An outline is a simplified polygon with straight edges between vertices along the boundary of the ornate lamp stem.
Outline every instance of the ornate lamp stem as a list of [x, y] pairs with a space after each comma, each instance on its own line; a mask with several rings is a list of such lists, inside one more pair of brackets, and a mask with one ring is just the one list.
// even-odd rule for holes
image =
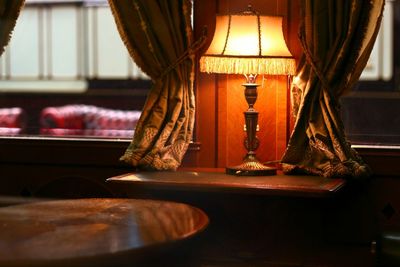
[[255, 110], [254, 105], [257, 99], [258, 94], [257, 92], [257, 88], [259, 85], [255, 83], [255, 76], [247, 76], [247, 83], [243, 84], [245, 88], [244, 92], [245, 98], [248, 104], [248, 109], [244, 113], [245, 122], [246, 128], [246, 136], [244, 144], [248, 152], [247, 153], [243, 160], [243, 163], [237, 166], [231, 167], [226, 167], [226, 173], [230, 174], [241, 175], [257, 175], [261, 176], [266, 175], [276, 175], [276, 168], [272, 168], [264, 165], [257, 159], [255, 151], [259, 145], [259, 141], [256, 135], [258, 122], [258, 116], [259, 112]]
[[257, 84], [245, 84], [245, 98], [248, 104], [248, 110], [244, 112], [244, 114], [247, 136], [246, 134], [245, 146], [248, 151], [248, 154], [255, 154], [255, 150], [259, 147], [259, 142], [257, 136], [256, 136], [258, 120], [258, 116], [259, 112], [254, 109], [254, 105], [257, 99]]

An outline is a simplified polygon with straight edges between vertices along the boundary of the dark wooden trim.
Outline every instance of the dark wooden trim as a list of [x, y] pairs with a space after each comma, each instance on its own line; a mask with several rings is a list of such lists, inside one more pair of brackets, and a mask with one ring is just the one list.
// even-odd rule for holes
[[0, 145], [1, 149], [0, 156], [1, 163], [15, 163], [57, 165], [71, 165], [86, 166], [90, 165], [99, 166], [124, 166], [118, 160], [130, 142], [126, 140], [86, 139], [68, 138], [52, 138], [30, 137], [17, 137], [13, 138], [0, 138]]
[[[113, 167], [131, 169], [133, 168], [121, 162], [118, 160], [130, 143], [130, 139], [100, 139], [78, 138], [50, 138], [35, 136], [37, 137], [0, 137], [0, 162], [3, 164], [25, 164], [32, 165], [36, 164], [53, 165], [69, 165], [82, 166]], [[395, 176], [400, 177], [400, 147], [392, 146], [366, 146], [358, 145], [353, 147], [370, 167], [373, 171], [375, 176]], [[197, 154], [201, 153], [203, 149], [201, 142], [193, 142], [190, 145], [184, 160], [183, 166], [190, 167], [196, 167], [196, 160]]]
[[341, 112], [346, 133], [348, 139], [353, 145], [357, 144], [384, 145], [399, 145], [400, 135], [400, 125], [397, 123], [400, 110], [398, 103], [400, 99], [400, 92], [390, 91], [353, 91], [341, 98]]
[[353, 90], [355, 91], [370, 92], [390, 92], [397, 91], [395, 88], [395, 82], [393, 78], [391, 80], [387, 81], [377, 80], [379, 81], [359, 81], [356, 85]]
[[137, 91], [143, 91], [147, 93], [152, 85], [153, 82], [149, 79], [88, 79], [88, 85], [89, 91], [91, 90], [98, 89], [96, 90], [110, 89], [114, 90], [129, 89]]
[[79, 5], [98, 6], [108, 6], [108, 2], [105, 0], [56, 0], [58, 1], [50, 0], [32, 0], [27, 2], [24, 4], [28, 6], [37, 5], [72, 5], [70, 4]]
[[400, 177], [400, 146], [383, 146], [361, 145], [352, 146], [359, 154], [365, 162], [369, 165], [373, 172], [375, 177], [389, 176], [392, 177]]
[[195, 140], [202, 143], [202, 147], [201, 152], [196, 155], [192, 162], [195, 162], [194, 167], [216, 167], [217, 155], [216, 149], [217, 141], [216, 113], [217, 95], [215, 88], [215, 80], [213, 75], [206, 74], [199, 71], [198, 63], [201, 55], [205, 52], [211, 42], [212, 37], [214, 33], [215, 23], [215, 15], [217, 12], [217, 6], [220, 1], [206, 0], [194, 0], [194, 32], [195, 40], [198, 40], [202, 34], [205, 26], [207, 29], [207, 40], [203, 47], [198, 52], [196, 56], [196, 68], [195, 83], [196, 105]]
[[[130, 143], [130, 139], [100, 139], [78, 138], [58, 138], [36, 137], [0, 137], [0, 162], [3, 164], [22, 164], [33, 165], [37, 164], [50, 165], [96, 166], [97, 167], [109, 167], [124, 168], [132, 170], [132, 167], [118, 160]], [[200, 151], [201, 144], [197, 142], [193, 142], [189, 147], [187, 154], [185, 158], [191, 158], [192, 154]], [[191, 162], [185, 161], [189, 166], [193, 166]]]
[[61, 1], [47, 0], [33, 0], [31, 1], [25, 3], [25, 4], [27, 7], [32, 6], [40, 6], [47, 5], [45, 6], [66, 5], [82, 5], [86, 2], [83, 0], [65, 0]]
[[342, 96], [346, 99], [361, 99], [359, 98], [366, 99], [373, 99], [371, 100], [378, 99], [400, 99], [400, 92], [398, 91], [388, 91], [380, 90], [381, 88], [376, 86], [375, 90], [371, 91], [352, 91], [344, 96]]

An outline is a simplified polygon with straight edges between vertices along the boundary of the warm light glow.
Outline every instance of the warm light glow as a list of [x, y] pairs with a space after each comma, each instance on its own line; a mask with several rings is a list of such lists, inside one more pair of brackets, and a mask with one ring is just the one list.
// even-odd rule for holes
[[244, 14], [217, 16], [216, 21], [216, 28], [213, 39], [207, 51], [200, 59], [200, 70], [204, 72], [216, 73], [239, 74], [291, 74], [295, 74], [295, 62], [285, 42], [282, 30], [283, 17], [267, 16], [258, 15], [253, 12], [244, 12]]

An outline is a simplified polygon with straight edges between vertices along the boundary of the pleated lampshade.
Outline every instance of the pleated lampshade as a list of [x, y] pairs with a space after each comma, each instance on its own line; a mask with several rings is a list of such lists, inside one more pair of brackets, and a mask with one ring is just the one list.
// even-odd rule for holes
[[216, 27], [213, 39], [208, 49], [200, 60], [200, 71], [211, 73], [240, 74], [259, 74], [282, 75], [293, 75], [295, 72], [295, 61], [286, 44], [283, 33], [282, 26], [283, 18], [279, 16], [266, 16], [260, 15], [250, 9], [239, 14], [216, 16]]

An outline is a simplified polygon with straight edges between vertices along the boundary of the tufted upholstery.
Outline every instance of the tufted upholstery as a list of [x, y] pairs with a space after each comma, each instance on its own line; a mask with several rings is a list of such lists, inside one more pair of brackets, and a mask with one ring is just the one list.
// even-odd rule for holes
[[0, 108], [0, 135], [17, 135], [21, 133], [23, 133], [25, 126], [25, 114], [24, 110], [18, 107], [14, 107], [10, 108]]
[[134, 129], [142, 111], [134, 111], [116, 110], [87, 105], [65, 105], [67, 106], [53, 107], [48, 107], [42, 110], [40, 118], [41, 134], [58, 136], [75, 135], [95, 136], [104, 137], [132, 137]]

